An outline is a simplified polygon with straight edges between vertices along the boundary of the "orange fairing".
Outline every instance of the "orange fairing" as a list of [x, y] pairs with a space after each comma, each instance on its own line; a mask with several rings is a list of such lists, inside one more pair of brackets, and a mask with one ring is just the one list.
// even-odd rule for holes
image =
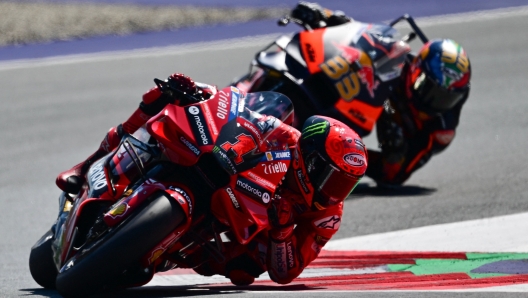
[[301, 49], [309, 71], [312, 75], [313, 74], [320, 71], [320, 66], [324, 61], [324, 50], [323, 35], [326, 29], [317, 29], [312, 31], [305, 31], [300, 33], [300, 39]]
[[343, 99], [341, 99], [336, 103], [335, 107], [337, 110], [342, 111], [343, 115], [345, 116], [360, 127], [370, 132], [373, 128], [379, 116], [383, 109], [383, 106], [378, 107], [374, 107], [358, 100], [347, 101]]

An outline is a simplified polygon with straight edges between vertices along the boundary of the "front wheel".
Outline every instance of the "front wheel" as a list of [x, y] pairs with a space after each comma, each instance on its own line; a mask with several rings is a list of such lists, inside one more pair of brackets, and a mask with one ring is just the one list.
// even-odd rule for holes
[[174, 200], [164, 194], [157, 194], [155, 198], [143, 209], [139, 211], [115, 230], [104, 237], [101, 242], [86, 252], [79, 259], [73, 258], [68, 260], [56, 279], [56, 287], [60, 294], [69, 297], [77, 297], [103, 291], [112, 287], [114, 281], [119, 280], [127, 270], [138, 266], [140, 261], [148, 251], [158, 244], [171, 232], [185, 220], [185, 213]]
[[47, 289], [55, 289], [55, 282], [58, 272], [53, 260], [53, 254], [51, 246], [53, 239], [53, 233], [51, 229], [43, 235], [35, 244], [31, 249], [29, 260], [29, 264], [30, 272], [34, 280], [41, 286]]

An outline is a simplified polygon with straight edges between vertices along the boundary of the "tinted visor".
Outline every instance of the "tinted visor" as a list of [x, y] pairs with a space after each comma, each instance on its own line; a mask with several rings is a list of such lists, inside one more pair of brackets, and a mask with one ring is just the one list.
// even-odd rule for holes
[[418, 78], [412, 87], [414, 95], [414, 100], [417, 104], [417, 109], [422, 109], [426, 112], [441, 112], [449, 110], [456, 105], [459, 101], [463, 99], [467, 91], [468, 88], [448, 90], [442, 87], [423, 73]]
[[338, 204], [346, 199], [358, 183], [361, 177], [355, 177], [341, 171], [336, 168], [326, 161], [318, 154], [314, 152], [306, 160], [306, 167], [309, 179], [313, 186], [315, 192], [313, 200], [325, 207]]

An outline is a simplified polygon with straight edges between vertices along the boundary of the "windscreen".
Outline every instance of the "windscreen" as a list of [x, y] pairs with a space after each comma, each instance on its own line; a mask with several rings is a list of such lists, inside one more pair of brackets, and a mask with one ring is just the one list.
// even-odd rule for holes
[[290, 99], [286, 96], [280, 93], [267, 91], [263, 92], [247, 93], [245, 100], [245, 107], [250, 110], [259, 114], [269, 116], [273, 116], [277, 118], [283, 122], [288, 123], [289, 118], [293, 116], [293, 105]]

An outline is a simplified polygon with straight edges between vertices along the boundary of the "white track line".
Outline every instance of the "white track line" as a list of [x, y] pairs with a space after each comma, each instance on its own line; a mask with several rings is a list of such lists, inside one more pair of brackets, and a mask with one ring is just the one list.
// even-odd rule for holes
[[342, 239], [331, 241], [324, 248], [328, 250], [407, 251], [432, 251], [455, 252], [528, 252], [528, 212], [519, 214], [495, 217], [483, 219], [436, 225], [422, 227], [399, 231]]

